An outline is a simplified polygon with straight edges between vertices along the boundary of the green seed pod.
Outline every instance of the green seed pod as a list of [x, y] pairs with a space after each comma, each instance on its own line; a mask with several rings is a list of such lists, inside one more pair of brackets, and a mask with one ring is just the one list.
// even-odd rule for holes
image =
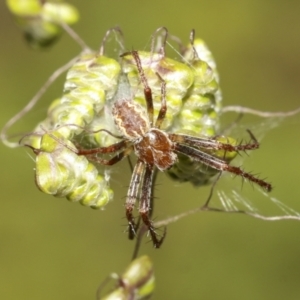
[[145, 255], [138, 258], [131, 262], [126, 270], [121, 277], [118, 277], [119, 284], [117, 288], [112, 292], [101, 299], [102, 300], [131, 300], [148, 299], [154, 291], [155, 285], [155, 280], [153, 270], [153, 266], [151, 261], [149, 257]]
[[219, 114], [220, 111], [222, 98], [218, 83], [219, 79], [217, 74], [216, 65], [210, 52], [202, 40], [196, 39], [193, 43], [193, 45], [188, 46], [184, 54], [184, 58], [191, 67], [194, 73], [194, 81], [185, 98], [183, 106], [174, 125], [173, 130], [175, 132], [189, 132], [197, 136], [201, 135], [210, 137], [215, 135], [218, 128]]
[[[29, 140], [32, 144], [30, 145], [34, 150], [37, 155], [36, 160], [36, 172], [35, 177], [38, 188], [44, 193], [53, 195], [57, 197], [64, 197], [73, 202], [79, 202], [83, 205], [95, 208], [102, 208], [113, 198], [113, 192], [108, 185], [108, 178], [99, 174], [97, 168], [87, 160], [86, 156], [78, 156], [76, 153], [76, 146], [57, 132], [50, 133], [45, 133], [41, 138], [37, 136], [37, 139], [31, 138]], [[39, 142], [40, 144], [38, 148], [34, 148]]]
[[[194, 76], [192, 70], [187, 65], [166, 57], [158, 53], [139, 51], [138, 53], [141, 61], [141, 65], [152, 91], [154, 110], [154, 116], [156, 117], [161, 106], [161, 80], [157, 74], [166, 82], [166, 99], [168, 106], [167, 114], [162, 126], [162, 129], [169, 129], [173, 123], [174, 117], [180, 112], [182, 105], [182, 100], [189, 88], [193, 84]], [[128, 54], [123, 57], [122, 65], [123, 71], [128, 77], [129, 82], [131, 86], [135, 101], [136, 101], [145, 107], [144, 86], [141, 84], [136, 63], [132, 55]]]
[[42, 2], [38, 0], [11, 0], [6, 0], [6, 2], [7, 6], [13, 15], [25, 17], [28, 16], [37, 16], [41, 13], [42, 9]]
[[[221, 107], [222, 97], [218, 82], [219, 78], [216, 68], [216, 64], [211, 53], [203, 40], [197, 39], [186, 48], [183, 57], [193, 71], [194, 75], [194, 81], [183, 101], [183, 105], [172, 127], [172, 131], [176, 133], [182, 133], [194, 136], [199, 136], [211, 138], [217, 134], [219, 127], [219, 116]], [[206, 166], [193, 161], [182, 155], [178, 155], [179, 161], [167, 172], [172, 178], [181, 182], [188, 181], [197, 186], [209, 183], [210, 178], [218, 172]], [[209, 153], [223, 159], [226, 155], [232, 155], [231, 159], [237, 154], [232, 152], [231, 153], [220, 150], [214, 153]], [[229, 143], [235, 144], [234, 139], [229, 139]]]
[[[121, 140], [111, 135], [112, 133], [116, 136], [121, 136], [122, 134], [117, 126], [116, 126], [114, 117], [112, 114], [112, 106], [116, 101], [120, 101], [120, 99], [131, 99], [131, 88], [126, 75], [122, 73], [119, 78], [116, 92], [112, 100], [107, 102], [104, 108], [94, 119], [86, 129], [89, 131], [97, 132], [96, 133], [82, 136], [83, 138], [80, 136], [82, 142], [86, 144], [89, 147], [93, 146], [96, 147], [106, 147], [113, 144]], [[111, 134], [100, 130], [102, 129], [109, 130]]]
[[[119, 142], [117, 141], [121, 141], [110, 134], [111, 133], [118, 136], [121, 134], [116, 126], [112, 117], [110, 109], [104, 108], [94, 119], [86, 128], [86, 130], [95, 133], [86, 134], [84, 131], [82, 135], [78, 136], [77, 140], [80, 140], [80, 144], [89, 148], [94, 147], [106, 147], [113, 144]], [[100, 130], [102, 129], [109, 130], [110, 133], [105, 132]]]
[[[178, 154], [178, 162], [168, 171], [168, 175], [173, 179], [180, 182], [189, 182], [196, 186], [202, 186], [210, 183], [211, 178], [219, 172], [219, 171], [199, 162], [195, 162], [188, 157], [184, 155]], [[237, 156], [237, 151], [213, 150], [206, 150], [202, 149], [202, 151], [214, 156], [218, 158], [224, 159], [225, 161], [229, 162]], [[235, 139], [228, 137], [219, 136], [214, 139], [220, 142], [229, 144], [233, 146], [238, 145]]]
[[193, 47], [190, 43], [184, 52], [183, 56], [186, 61], [189, 62], [193, 62], [195, 58], [194, 50], [195, 51], [196, 51], [198, 58], [203, 61], [207, 63], [212, 69], [214, 73], [216, 79], [219, 83], [219, 77], [217, 69], [215, 60], [211, 52], [204, 41], [198, 38], [193, 41]]
[[79, 13], [75, 7], [66, 3], [60, 3], [57, 1], [23, 0], [5, 0], [9, 9], [14, 16], [17, 23], [23, 30], [26, 38], [30, 45], [34, 48], [42, 48], [52, 44], [61, 34], [61, 28], [60, 24], [63, 23], [70, 25], [76, 23], [79, 18]]
[[[85, 127], [95, 119], [96, 115], [100, 114], [106, 102], [113, 97], [116, 90], [120, 71], [120, 65], [116, 60], [103, 56], [99, 56], [95, 53], [84, 53], [68, 72], [64, 88], [64, 94], [61, 98], [54, 101], [51, 105], [48, 111], [48, 117], [51, 121], [52, 129], [56, 128], [66, 139], [72, 139], [74, 135], [80, 134], [83, 130], [81, 127]], [[76, 126], [62, 126], [71, 124]]]

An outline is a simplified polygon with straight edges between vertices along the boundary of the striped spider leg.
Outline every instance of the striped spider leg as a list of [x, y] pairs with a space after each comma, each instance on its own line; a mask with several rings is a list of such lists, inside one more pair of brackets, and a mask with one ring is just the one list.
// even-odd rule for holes
[[[110, 146], [92, 149], [79, 149], [77, 154], [82, 155], [87, 155], [89, 159], [105, 165], [113, 165], [128, 155], [133, 151], [137, 157], [137, 161], [133, 171], [126, 199], [125, 209], [127, 218], [129, 225], [129, 238], [134, 238], [138, 227], [134, 219], [133, 212], [136, 202], [139, 202], [139, 214], [144, 224], [147, 228], [150, 234], [154, 247], [158, 249], [164, 240], [165, 234], [159, 239], [157, 235], [153, 223], [150, 218], [153, 180], [155, 170], [165, 171], [172, 167], [177, 160], [177, 154], [182, 154], [189, 157], [193, 160], [219, 171], [226, 171], [232, 173], [259, 185], [267, 191], [271, 191], [271, 185], [238, 167], [232, 166], [224, 157], [213, 154], [213, 151], [222, 150], [223, 153], [230, 152], [236, 152], [257, 149], [259, 145], [252, 133], [248, 131], [253, 142], [245, 144], [240, 144], [235, 146], [228, 142], [222, 142], [216, 138], [205, 138], [173, 133], [169, 133], [161, 128], [162, 123], [165, 118], [167, 110], [166, 95], [166, 83], [157, 72], [157, 76], [161, 79], [161, 106], [156, 119], [154, 123], [152, 92], [150, 88], [142, 66], [141, 60], [137, 51], [132, 52], [123, 54], [123, 56], [132, 55], [135, 61], [140, 79], [143, 85], [146, 104], [146, 109], [130, 98], [122, 98], [115, 101], [112, 108], [112, 114], [116, 125], [122, 134], [121, 141]], [[101, 154], [114, 153], [117, 152], [116, 156], [108, 160], [105, 160], [94, 154]]]

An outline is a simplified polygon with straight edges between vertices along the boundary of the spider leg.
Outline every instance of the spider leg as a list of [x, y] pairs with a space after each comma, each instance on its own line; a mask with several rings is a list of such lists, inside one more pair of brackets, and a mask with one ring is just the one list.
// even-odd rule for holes
[[213, 168], [217, 170], [229, 172], [242, 177], [258, 185], [262, 188], [269, 192], [272, 190], [271, 184], [266, 182], [251, 174], [243, 171], [241, 168], [229, 165], [227, 162], [202, 151], [182, 144], [174, 143], [175, 152], [188, 156], [193, 159]]
[[150, 219], [151, 204], [152, 190], [153, 179], [155, 171], [154, 170], [153, 166], [147, 164], [146, 169], [144, 175], [144, 179], [142, 185], [140, 204], [139, 208], [139, 212], [144, 223], [147, 227], [150, 233], [153, 244], [155, 248], [159, 248], [163, 241], [165, 237], [166, 233], [166, 230], [163, 235], [159, 240], [157, 237], [153, 223]]
[[125, 148], [129, 147], [131, 143], [130, 142], [126, 140], [123, 140], [119, 142], [111, 145], [107, 147], [101, 147], [89, 149], [78, 149], [77, 154], [80, 155], [88, 155], [100, 153], [103, 154], [107, 153], [111, 153], [116, 152]]
[[132, 151], [133, 149], [134, 148], [130, 147], [119, 153], [110, 159], [109, 160], [103, 159], [99, 157], [90, 155], [86, 155], [88, 159], [88, 160], [93, 161], [102, 165], [113, 165], [117, 163], [123, 159], [123, 158], [128, 157], [128, 156]]
[[180, 134], [169, 134], [169, 136], [170, 140], [176, 143], [185, 144], [191, 147], [194, 147], [204, 149], [225, 150], [225, 151], [234, 152], [250, 150], [254, 150], [259, 148], [259, 144], [258, 142], [250, 130], [247, 130], [253, 142], [252, 143], [250, 142], [245, 144], [233, 145], [229, 143], [224, 143], [214, 139], [203, 138]]
[[134, 220], [133, 213], [134, 206], [138, 197], [141, 181], [143, 177], [143, 175], [145, 171], [145, 164], [140, 160], [138, 160], [134, 168], [131, 179], [127, 194], [125, 207], [126, 211], [126, 217], [128, 221], [129, 229], [129, 239], [133, 239], [135, 237], [136, 233], [137, 225], [136, 225]]
[[167, 110], [166, 97], [166, 83], [158, 73], [155, 74], [158, 76], [162, 83], [161, 86], [161, 107], [159, 111], [157, 119], [155, 125], [156, 128], [160, 128], [163, 121], [164, 121], [166, 114]]
[[142, 66], [141, 61], [139, 56], [138, 51], [132, 51], [131, 53], [136, 63], [140, 78], [142, 83], [144, 87], [144, 93], [146, 101], [147, 107], [147, 111], [149, 119], [150, 124], [151, 128], [153, 124], [153, 114], [154, 110], [153, 105], [153, 101], [151, 88], [149, 87], [148, 82], [143, 69]]

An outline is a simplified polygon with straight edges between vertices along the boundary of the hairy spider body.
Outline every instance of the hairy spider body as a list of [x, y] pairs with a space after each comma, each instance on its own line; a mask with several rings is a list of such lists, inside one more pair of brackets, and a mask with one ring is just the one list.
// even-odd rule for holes
[[[149, 231], [154, 247], [159, 248], [165, 236], [158, 238], [150, 218], [152, 205], [152, 186], [155, 169], [162, 171], [172, 168], [177, 161], [179, 155], [186, 157], [195, 164], [201, 164], [213, 169], [217, 172], [226, 171], [232, 173], [259, 185], [267, 191], [271, 191], [271, 185], [238, 167], [228, 164], [238, 151], [257, 149], [259, 145], [252, 133], [248, 131], [253, 142], [246, 144], [234, 145], [231, 140], [222, 137], [210, 138], [168, 132], [161, 128], [167, 112], [166, 89], [166, 83], [159, 73], [155, 73], [161, 83], [161, 105], [154, 123], [153, 110], [153, 102], [152, 91], [146, 78], [138, 52], [132, 51], [121, 56], [132, 55], [136, 63], [140, 79], [143, 85], [146, 104], [146, 109], [133, 100], [132, 96], [122, 97], [122, 93], [117, 93], [112, 108], [112, 115], [115, 123], [122, 135], [121, 141], [106, 147], [91, 149], [79, 149], [77, 155], [87, 155], [89, 159], [104, 165], [113, 165], [134, 151], [137, 158], [127, 194], [125, 207], [126, 215], [129, 225], [129, 235], [131, 239], [135, 237], [137, 228], [133, 213], [136, 202], [139, 202], [139, 213], [142, 220]], [[107, 161], [98, 154], [107, 154], [110, 153], [118, 153]]]
[[156, 166], [159, 170], [163, 171], [172, 167], [177, 157], [173, 152], [173, 144], [165, 132], [156, 128], [151, 128], [149, 121], [145, 113], [145, 111], [139, 104], [128, 99], [115, 104], [113, 108], [113, 115], [119, 129], [133, 144], [135, 153], [142, 162], [147, 164]]
[[145, 134], [141, 140], [134, 145], [136, 155], [145, 163], [156, 166], [160, 171], [164, 171], [172, 167], [175, 162], [177, 158], [177, 155], [173, 153], [174, 148], [173, 144], [166, 133], [156, 128], [150, 130], [147, 134]]

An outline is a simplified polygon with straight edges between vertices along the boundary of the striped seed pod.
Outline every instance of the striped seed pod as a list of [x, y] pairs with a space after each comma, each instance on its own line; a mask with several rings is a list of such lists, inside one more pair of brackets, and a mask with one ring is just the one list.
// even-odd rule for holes
[[117, 288], [109, 294], [100, 299], [102, 300], [132, 300], [149, 299], [154, 290], [155, 286], [155, 281], [153, 269], [153, 264], [148, 256], [144, 255], [132, 261], [125, 271], [121, 277], [117, 276], [118, 284]]
[[[104, 207], [113, 197], [113, 192], [108, 185], [109, 176], [103, 176], [99, 174], [97, 168], [87, 160], [86, 156], [78, 156], [76, 153], [77, 150], [74, 144], [72, 143], [57, 132], [51, 133], [44, 133], [42, 137], [38, 137], [34, 142], [34, 135], [29, 137], [30, 144], [25, 144], [33, 149], [36, 154], [35, 180], [38, 187], [44, 193], [53, 195], [57, 197], [65, 197], [72, 202], [78, 202], [85, 206], [89, 206], [96, 209]], [[39, 148], [35, 147], [39, 142]]]
[[[181, 133], [211, 138], [217, 135], [219, 128], [219, 122], [222, 99], [222, 95], [219, 86], [219, 76], [217, 72], [215, 60], [203, 40], [199, 39], [194, 40], [194, 32], [191, 33], [191, 43], [186, 49], [183, 54], [183, 58], [193, 71], [194, 75], [194, 81], [188, 92], [183, 100], [183, 104], [171, 130], [176, 133]], [[193, 161], [189, 158], [182, 155], [178, 155], [179, 161], [167, 172], [172, 178], [181, 182], [188, 181], [196, 186], [200, 186], [209, 183], [211, 178], [217, 171], [202, 164]], [[235, 157], [237, 153], [234, 152], [219, 151], [215, 153], [209, 153], [226, 160], [229, 161]], [[236, 141], [232, 138], [216, 137], [217, 140], [221, 142], [225, 139], [227, 143], [231, 143], [232, 145], [236, 145]]]
[[218, 129], [219, 114], [220, 112], [222, 99], [218, 81], [219, 83], [219, 77], [216, 68], [216, 64], [211, 53], [203, 40], [198, 39], [190, 41], [192, 42], [185, 50], [183, 58], [191, 68], [194, 74], [194, 81], [185, 98], [184, 99], [184, 103], [179, 115], [174, 125], [174, 132], [182, 132], [211, 137], [215, 135]]
[[[140, 51], [138, 52], [141, 63], [141, 66], [147, 80], [149, 86], [151, 87], [154, 107], [154, 117], [156, 117], [161, 106], [161, 78], [166, 82], [167, 92], [166, 98], [168, 105], [167, 115], [162, 126], [165, 129], [170, 128], [175, 117], [179, 112], [182, 105], [182, 99], [187, 92], [193, 81], [193, 73], [189, 67], [182, 63], [166, 57], [159, 53]], [[89, 126], [87, 126], [87, 130], [96, 131], [104, 128], [116, 135], [121, 135], [115, 124], [111, 111], [112, 104], [123, 99], [127, 99], [138, 102], [146, 109], [146, 105], [144, 93], [144, 86], [141, 82], [137, 65], [131, 53], [126, 53], [126, 55], [122, 55], [122, 59], [121, 63], [122, 73], [117, 84], [117, 90], [111, 102], [109, 97], [103, 110], [97, 114]], [[103, 132], [90, 135], [85, 139], [90, 145], [99, 146], [107, 146], [118, 141], [113, 136]]]
[[[166, 98], [168, 106], [166, 117], [161, 128], [167, 131], [171, 127], [175, 117], [181, 110], [183, 99], [194, 80], [194, 74], [190, 67], [182, 63], [166, 57], [162, 54], [158, 53], [139, 51], [138, 53], [141, 61], [141, 65], [152, 91], [154, 110], [154, 118], [156, 117], [161, 106], [161, 80], [159, 76], [165, 81], [167, 93]], [[132, 55], [130, 54], [123, 56], [122, 63], [123, 72], [127, 75], [133, 93], [134, 101], [136, 101], [145, 107], [144, 87], [140, 81], [137, 65]]]
[[[178, 161], [173, 165], [171, 169], [167, 170], [167, 174], [174, 180], [181, 182], [189, 182], [196, 186], [202, 186], [210, 183], [213, 176], [220, 172], [202, 163], [197, 162], [184, 155], [178, 154]], [[229, 162], [235, 158], [239, 154], [235, 151], [215, 150], [207, 150], [206, 152], [211, 155]], [[213, 139], [219, 142], [229, 144], [233, 146], [237, 146], [237, 141], [230, 137], [218, 136]]]
[[32, 47], [37, 49], [46, 47], [52, 44], [60, 36], [62, 31], [60, 24], [63, 23], [71, 25], [77, 22], [79, 18], [79, 13], [75, 7], [67, 3], [56, 1], [47, 0], [42, 1], [38, 0], [6, 0], [7, 5], [14, 17], [18, 25], [21, 27], [24, 32], [25, 38]]
[[61, 134], [67, 139], [72, 139], [75, 135], [79, 135], [87, 125], [91, 123], [104, 107], [105, 103], [111, 99], [116, 92], [120, 70], [120, 65], [116, 60], [94, 53], [84, 53], [68, 72], [64, 88], [64, 95], [60, 98], [54, 101], [49, 108], [47, 122], [51, 124], [51, 129], [57, 130]]
[[[107, 101], [103, 109], [98, 113], [90, 124], [86, 128], [87, 131], [94, 132], [93, 134], [89, 134], [87, 135], [83, 133], [83, 137], [80, 136], [81, 140], [80, 144], [84, 146], [86, 144], [88, 148], [92, 146], [97, 147], [106, 147], [115, 143], [121, 141], [114, 136], [121, 136], [122, 134], [117, 126], [116, 126], [114, 117], [112, 114], [112, 107], [115, 102], [121, 99], [131, 99], [131, 87], [125, 74], [121, 73], [117, 86], [117, 90], [114, 95], [113, 98]], [[101, 129], [105, 129], [109, 131], [109, 133], [105, 131], [101, 131]]]

